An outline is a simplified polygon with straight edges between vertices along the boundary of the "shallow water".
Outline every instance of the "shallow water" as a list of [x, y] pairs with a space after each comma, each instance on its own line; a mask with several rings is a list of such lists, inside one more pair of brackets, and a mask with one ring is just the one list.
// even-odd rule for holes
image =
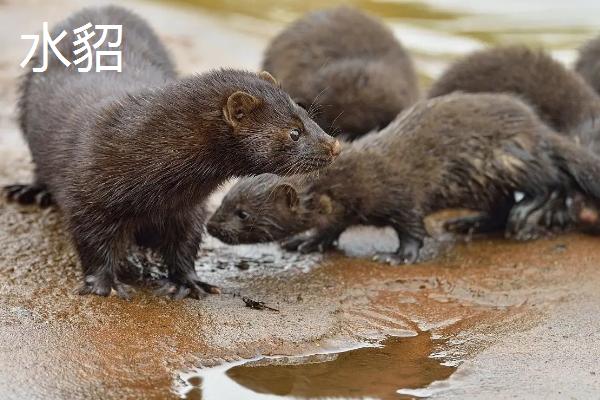
[[180, 375], [181, 384], [178, 390], [183, 398], [209, 400], [236, 399], [261, 400], [271, 398], [292, 397], [296, 399], [327, 398], [344, 398], [351, 399], [360, 398], [393, 399], [412, 398], [416, 389], [422, 388], [435, 381], [445, 379], [453, 373], [456, 367], [445, 364], [444, 360], [431, 357], [436, 347], [444, 342], [440, 340], [433, 340], [430, 332], [421, 332], [411, 337], [390, 337], [378, 344], [366, 344], [345, 350], [328, 352], [302, 357], [266, 357], [232, 363], [206, 369], [201, 369]]

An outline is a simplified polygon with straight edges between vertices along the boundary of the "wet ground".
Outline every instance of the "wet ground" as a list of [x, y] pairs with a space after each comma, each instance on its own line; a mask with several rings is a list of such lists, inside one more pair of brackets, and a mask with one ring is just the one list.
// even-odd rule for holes
[[[523, 244], [497, 238], [453, 239], [438, 235], [437, 218], [428, 225], [438, 240], [427, 242], [428, 253], [440, 255], [419, 265], [394, 267], [370, 260], [373, 252], [393, 250], [397, 240], [390, 231], [356, 229], [343, 235], [340, 252], [305, 257], [280, 251], [276, 246], [226, 246], [209, 237], [199, 254], [197, 268], [207, 281], [222, 286], [224, 294], [175, 302], [153, 296], [150, 288], [141, 288], [131, 302], [110, 298], [81, 297], [72, 293], [81, 277], [74, 252], [63, 229], [58, 211], [21, 207], [0, 202], [0, 399], [126, 399], [148, 398], [237, 399], [341, 397], [394, 399], [427, 396], [435, 398], [600, 398], [600, 250], [597, 238], [574, 233]], [[285, 9], [262, 21], [248, 11], [237, 14], [202, 3], [204, 8], [168, 8], [159, 3], [133, 3], [129, 5], [151, 21], [171, 48], [182, 72], [188, 73], [219, 65], [257, 68], [265, 42], [294, 11]], [[28, 48], [17, 35], [38, 31], [42, 21], [55, 21], [84, 3], [66, 0], [53, 3], [0, 0], [0, 35], [4, 47], [0, 59], [0, 185], [30, 179], [31, 166], [14, 121], [14, 94], [18, 65]], [[590, 33], [583, 18], [577, 27], [557, 28], [555, 54], [572, 59], [571, 45]], [[424, 48], [413, 48], [425, 81], [435, 75], [436, 65], [470, 47], [447, 46], [447, 52], [427, 56]], [[472, 26], [481, 26], [486, 12], [447, 19], [441, 11], [429, 5], [435, 29], [459, 18], [474, 21]], [[475, 35], [431, 29], [429, 38], [450, 38], [448, 43], [486, 43]], [[137, 253], [129, 261], [153, 275], [162, 267], [153, 259]], [[247, 307], [244, 296], [278, 311]], [[525, 32], [522, 37], [548, 40], [548, 34]], [[493, 36], [506, 41], [507, 33]], [[399, 23], [395, 28], [409, 30]]]

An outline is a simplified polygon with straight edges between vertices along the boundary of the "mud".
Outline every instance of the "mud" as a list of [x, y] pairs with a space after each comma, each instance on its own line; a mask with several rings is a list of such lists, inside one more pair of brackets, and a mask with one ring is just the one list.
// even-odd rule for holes
[[[21, 207], [0, 200], [0, 399], [88, 399], [157, 399], [181, 397], [216, 398], [214, 382], [265, 395], [375, 397], [385, 398], [399, 389], [406, 396], [426, 395], [442, 398], [595, 398], [600, 392], [600, 283], [598, 238], [579, 234], [563, 235], [524, 244], [491, 237], [455, 240], [439, 234], [439, 216], [428, 221], [428, 229], [437, 237], [426, 244], [430, 260], [418, 265], [394, 267], [371, 260], [376, 252], [393, 250], [397, 241], [391, 230], [354, 229], [342, 235], [341, 250], [324, 255], [301, 256], [280, 251], [275, 245], [229, 247], [207, 237], [196, 266], [206, 281], [224, 287], [224, 294], [177, 302], [155, 297], [149, 287], [140, 287], [131, 302], [110, 298], [83, 297], [73, 294], [81, 276], [74, 252], [64, 231], [58, 211]], [[150, 20], [173, 51], [182, 72], [199, 71], [215, 65], [256, 68], [266, 39], [272, 34], [271, 25], [234, 17], [166, 7], [156, 3], [132, 3], [128, 5]], [[14, 121], [15, 88], [18, 64], [28, 49], [17, 34], [35, 32], [45, 19], [51, 23], [83, 4], [66, 0], [55, 3], [0, 1], [0, 36], [4, 42], [0, 63], [0, 185], [31, 179], [31, 163]], [[134, 270], [151, 277], [161, 273], [160, 261], [137, 252], [129, 259]], [[247, 308], [243, 297], [262, 302], [280, 312]], [[241, 50], [235, 53], [221, 51], [232, 46]], [[322, 372], [334, 376], [325, 382]]]

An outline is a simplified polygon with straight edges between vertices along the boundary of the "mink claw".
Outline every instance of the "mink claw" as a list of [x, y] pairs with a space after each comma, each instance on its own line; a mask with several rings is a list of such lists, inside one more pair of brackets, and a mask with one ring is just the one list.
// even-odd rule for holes
[[404, 236], [400, 238], [400, 244], [396, 252], [397, 256], [401, 259], [403, 264], [414, 264], [418, 259], [420, 252], [420, 250], [423, 244], [422, 240], [415, 238], [411, 236]]
[[323, 252], [324, 250], [324, 244], [319, 241], [309, 238], [299, 245], [297, 250], [301, 253], [304, 254], [312, 253], [317, 252]]
[[521, 229], [515, 232], [509, 234], [508, 238], [513, 239], [519, 241], [528, 241], [537, 239], [542, 236], [543, 236], [545, 232], [543, 228], [535, 226], [529, 225], [523, 225]]
[[396, 252], [392, 253], [381, 253], [377, 254], [373, 257], [373, 261], [382, 262], [393, 266], [414, 264], [417, 260], [419, 255], [420, 246], [407, 244], [407, 245], [403, 247], [401, 246]]
[[45, 185], [37, 184], [14, 184], [3, 187], [7, 200], [16, 202], [23, 205], [37, 204], [41, 208], [46, 208], [54, 204], [51, 193], [47, 189]]
[[222, 290], [218, 287], [195, 279], [189, 279], [185, 282], [180, 283], [172, 281], [168, 279], [164, 279], [159, 283], [159, 287], [155, 291], [155, 293], [160, 296], [167, 296], [175, 300], [181, 300], [188, 297], [196, 299], [199, 299], [203, 297], [207, 294], [220, 294]]
[[87, 295], [92, 294], [105, 297], [109, 296], [114, 288], [118, 297], [124, 300], [130, 300], [132, 296], [133, 291], [132, 287], [116, 279], [111, 280], [102, 280], [92, 276], [93, 277], [86, 277], [84, 283], [77, 289], [76, 293], [80, 295]]
[[408, 264], [405, 257], [397, 253], [380, 253], [372, 257], [373, 261], [379, 262], [393, 266], [397, 266], [401, 265]]
[[281, 243], [281, 246], [287, 251], [296, 251], [305, 254], [311, 253], [319, 251], [322, 252], [324, 249], [323, 245], [318, 241], [311, 237], [302, 236], [292, 238]]
[[297, 251], [300, 245], [304, 242], [305, 238], [300, 236], [295, 236], [293, 237], [285, 240], [280, 243], [281, 247], [285, 250], [290, 252]]

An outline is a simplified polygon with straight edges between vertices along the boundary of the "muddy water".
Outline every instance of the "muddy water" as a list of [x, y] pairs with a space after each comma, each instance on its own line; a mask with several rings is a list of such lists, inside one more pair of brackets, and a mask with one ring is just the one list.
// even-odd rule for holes
[[182, 377], [184, 384], [180, 390], [184, 397], [189, 399], [200, 398], [207, 400], [211, 399], [240, 398], [251, 400], [266, 399], [265, 395], [290, 396], [297, 399], [320, 398], [363, 398], [392, 399], [407, 398], [399, 393], [411, 393], [410, 389], [422, 388], [435, 381], [445, 379], [455, 371], [455, 366], [444, 365], [442, 361], [430, 356], [444, 340], [433, 340], [430, 332], [420, 332], [413, 337], [389, 337], [380, 343], [360, 348], [301, 357], [268, 357], [246, 362], [239, 362], [232, 366], [226, 365], [211, 369], [201, 369]]

